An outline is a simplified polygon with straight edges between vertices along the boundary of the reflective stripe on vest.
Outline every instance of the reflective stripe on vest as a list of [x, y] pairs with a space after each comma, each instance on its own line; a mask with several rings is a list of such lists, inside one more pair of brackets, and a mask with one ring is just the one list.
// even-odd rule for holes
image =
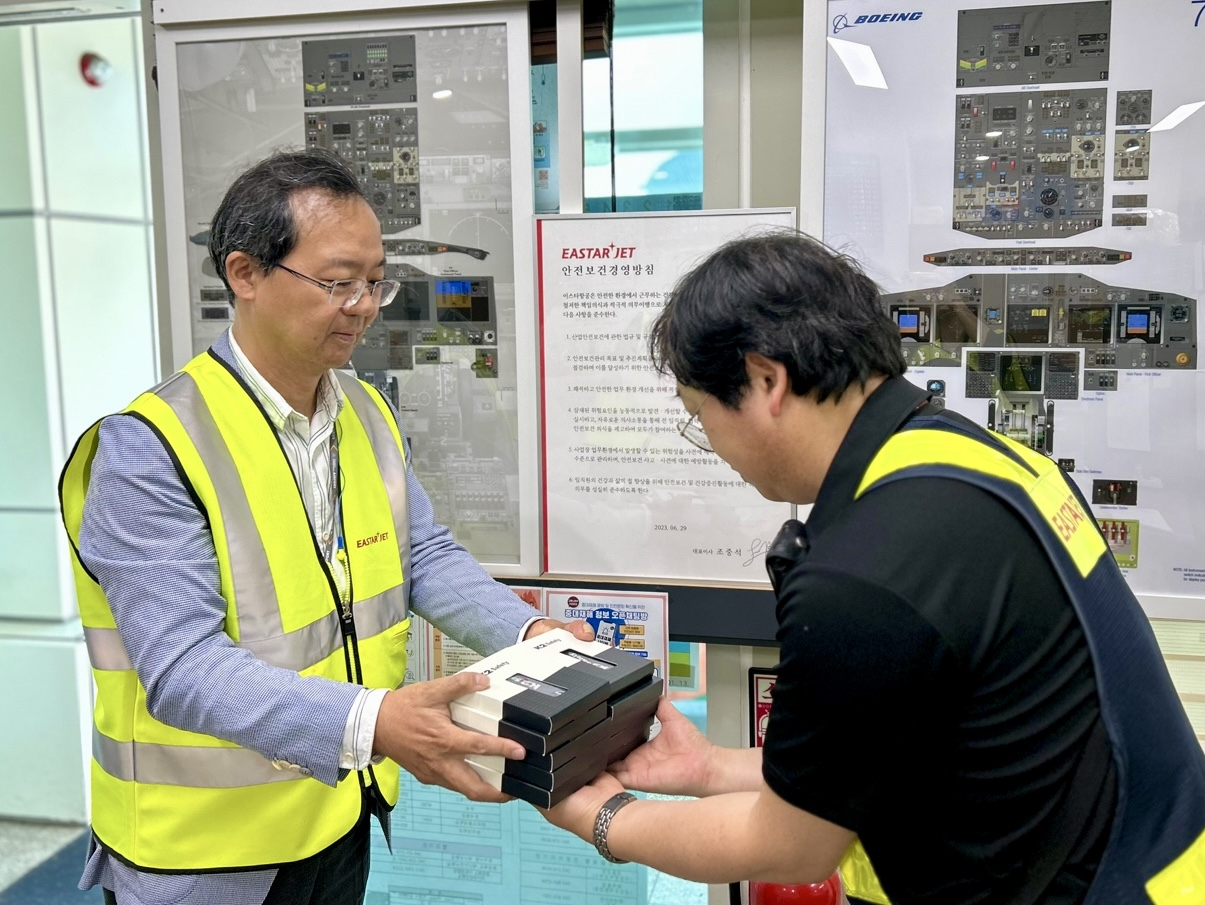
[[156, 745], [132, 741], [118, 742], [98, 732], [93, 732], [93, 758], [111, 775], [143, 783], [220, 789], [304, 779], [300, 773], [282, 770], [256, 752], [240, 747], [193, 747]]
[[[253, 517], [241, 477], [213, 416], [191, 374], [181, 371], [161, 385], [156, 395], [171, 408], [188, 434], [206, 468], [215, 490], [226, 529], [229, 547], [239, 552], [237, 558], [232, 558], [231, 571], [236, 598], [240, 603], [238, 624], [241, 638], [270, 638], [283, 634], [276, 593], [263, 543]], [[249, 606], [243, 601], [257, 601]]]
[[931, 476], [963, 480], [995, 495], [1027, 523], [1043, 546], [1079, 618], [1091, 654], [1101, 709], [1117, 769], [1118, 797], [1110, 838], [1083, 905], [1132, 905], [1143, 900], [1144, 891], [1156, 905], [1184, 905], [1205, 902], [1205, 757], [1180, 703], [1149, 624], [1081, 497], [1053, 461], [1004, 437], [971, 430], [943, 415], [917, 416], [885, 443], [872, 461], [855, 497], [893, 480]]
[[93, 670], [110, 671], [118, 671], [133, 670], [133, 665], [116, 628], [85, 627], [84, 632], [85, 643]]
[[[404, 459], [397, 452], [401, 443], [400, 437], [394, 434], [395, 428], [392, 417], [388, 418], [361, 417], [373, 448], [377, 453], [377, 463], [391, 502], [395, 523], [399, 528], [399, 537], [408, 535], [408, 524], [407, 484]], [[343, 372], [335, 372], [349, 402], [357, 412], [371, 412], [380, 408], [359, 380]], [[404, 575], [409, 581], [411, 549], [407, 542], [400, 549]]]
[[[302, 672], [312, 667], [330, 655], [330, 651], [322, 652], [327, 637], [340, 637], [339, 616], [332, 612], [319, 622], [285, 635], [260, 641], [241, 641], [237, 646], [253, 651], [258, 658], [293, 671]], [[105, 671], [132, 670], [133, 666], [117, 629], [93, 628], [84, 629], [85, 642], [93, 669]], [[391, 595], [379, 595], [375, 598], [357, 602], [354, 610], [357, 635], [365, 639], [374, 637], [398, 623], [397, 606]]]
[[[104, 845], [145, 870], [195, 870], [251, 868], [308, 857], [342, 836], [359, 817], [362, 785], [353, 776], [333, 788], [303, 776], [300, 769], [223, 740], [161, 724], [146, 711], [146, 693], [133, 670], [103, 592], [75, 555], [73, 564], [82, 621], [97, 688], [92, 776], [94, 832]], [[347, 682], [343, 635], [334, 584], [315, 542], [294, 476], [266, 417], [236, 377], [211, 355], [203, 355], [131, 405], [128, 411], [150, 424], [163, 440], [212, 528], [231, 641], [265, 662], [303, 674]], [[355, 477], [342, 490], [344, 523], [356, 530], [346, 545], [361, 683], [369, 687], [399, 688], [404, 678], [410, 550], [405, 457], [392, 411], [359, 381], [339, 375], [347, 400], [337, 421], [341, 470]], [[65, 468], [60, 486], [65, 524], [75, 553], [99, 424], [80, 439]], [[363, 776], [392, 805], [398, 794], [397, 766], [388, 760]]]
[[[927, 465], [950, 466], [1006, 480], [1027, 494], [1055, 531], [1083, 578], [1109, 550], [1094, 520], [1083, 510], [1074, 492], [1069, 488], [1056, 464], [1042, 456], [1016, 444], [1016, 448], [993, 449], [981, 441], [949, 431], [912, 429], [898, 432], [872, 461], [857, 492], [858, 497], [870, 486], [900, 467], [921, 468]], [[988, 449], [996, 454], [989, 458]]]

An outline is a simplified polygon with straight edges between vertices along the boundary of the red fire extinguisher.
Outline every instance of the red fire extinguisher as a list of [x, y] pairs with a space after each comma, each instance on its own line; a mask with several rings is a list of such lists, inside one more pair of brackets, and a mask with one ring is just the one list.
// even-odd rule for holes
[[839, 875], [835, 873], [822, 883], [795, 885], [781, 885], [759, 881], [749, 881], [749, 905], [841, 905], [845, 901]]

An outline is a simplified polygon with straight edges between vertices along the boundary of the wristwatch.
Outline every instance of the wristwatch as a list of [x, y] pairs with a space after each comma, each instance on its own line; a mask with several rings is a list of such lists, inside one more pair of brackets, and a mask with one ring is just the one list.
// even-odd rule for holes
[[610, 862], [620, 864], [629, 862], [612, 856], [607, 843], [607, 835], [610, 824], [616, 813], [630, 802], [636, 800], [636, 796], [629, 792], [623, 791], [613, 796], [605, 802], [599, 811], [594, 822], [593, 837], [594, 845], [601, 856]]

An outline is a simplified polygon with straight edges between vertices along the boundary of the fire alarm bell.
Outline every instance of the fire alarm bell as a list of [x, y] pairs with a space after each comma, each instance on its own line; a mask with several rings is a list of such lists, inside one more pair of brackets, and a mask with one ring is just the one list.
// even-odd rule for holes
[[89, 52], [83, 54], [80, 59], [80, 71], [83, 78], [88, 85], [95, 87], [100, 87], [108, 81], [112, 73], [112, 66], [106, 59], [97, 54]]

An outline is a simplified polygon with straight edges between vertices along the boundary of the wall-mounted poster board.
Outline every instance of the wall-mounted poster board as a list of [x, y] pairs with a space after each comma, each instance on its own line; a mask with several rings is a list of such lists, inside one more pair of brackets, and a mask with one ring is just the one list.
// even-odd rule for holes
[[400, 292], [365, 332], [350, 361], [358, 376], [377, 387], [396, 407], [411, 447], [411, 461], [441, 524], [497, 575], [539, 574], [538, 519], [521, 511], [538, 500], [535, 325], [530, 217], [532, 212], [530, 45], [526, 4], [481, 3], [439, 7], [417, 0], [392, 10], [376, 0], [292, 5], [267, 22], [224, 3], [202, 4], [165, 0], [156, 5], [156, 40], [163, 155], [164, 232], [172, 353], [175, 367], [202, 351], [231, 326], [236, 314], [206, 248], [211, 217], [235, 175], [277, 150], [322, 149], [338, 154], [353, 170], [382, 227], [386, 277], [400, 282]]
[[1199, 466], [1205, 437], [1205, 373], [1199, 358], [1199, 302], [1205, 289], [1205, 182], [1199, 176], [1199, 149], [1205, 140], [1205, 34], [1199, 2], [1120, 3], [1098, 0], [1002, 4], [999, 0], [920, 0], [904, 12], [856, 0], [832, 0], [805, 13], [806, 146], [824, 145], [824, 160], [805, 163], [803, 197], [824, 201], [803, 219], [831, 245], [859, 260], [884, 291], [884, 308], [898, 327], [910, 379], [944, 399], [947, 407], [1056, 459], [1083, 492], [1118, 564], [1150, 617], [1205, 619], [1205, 471]]
[[678, 213], [567, 215], [537, 217], [536, 241], [542, 383], [543, 503], [545, 570], [551, 574], [768, 584], [764, 567], [764, 550], [790, 512], [788, 504], [767, 502], [717, 455], [697, 448], [681, 437], [677, 425], [687, 419], [672, 380], [655, 373], [647, 348], [649, 329], [677, 279], [726, 241], [768, 229], [795, 228], [795, 212], [792, 208]]

